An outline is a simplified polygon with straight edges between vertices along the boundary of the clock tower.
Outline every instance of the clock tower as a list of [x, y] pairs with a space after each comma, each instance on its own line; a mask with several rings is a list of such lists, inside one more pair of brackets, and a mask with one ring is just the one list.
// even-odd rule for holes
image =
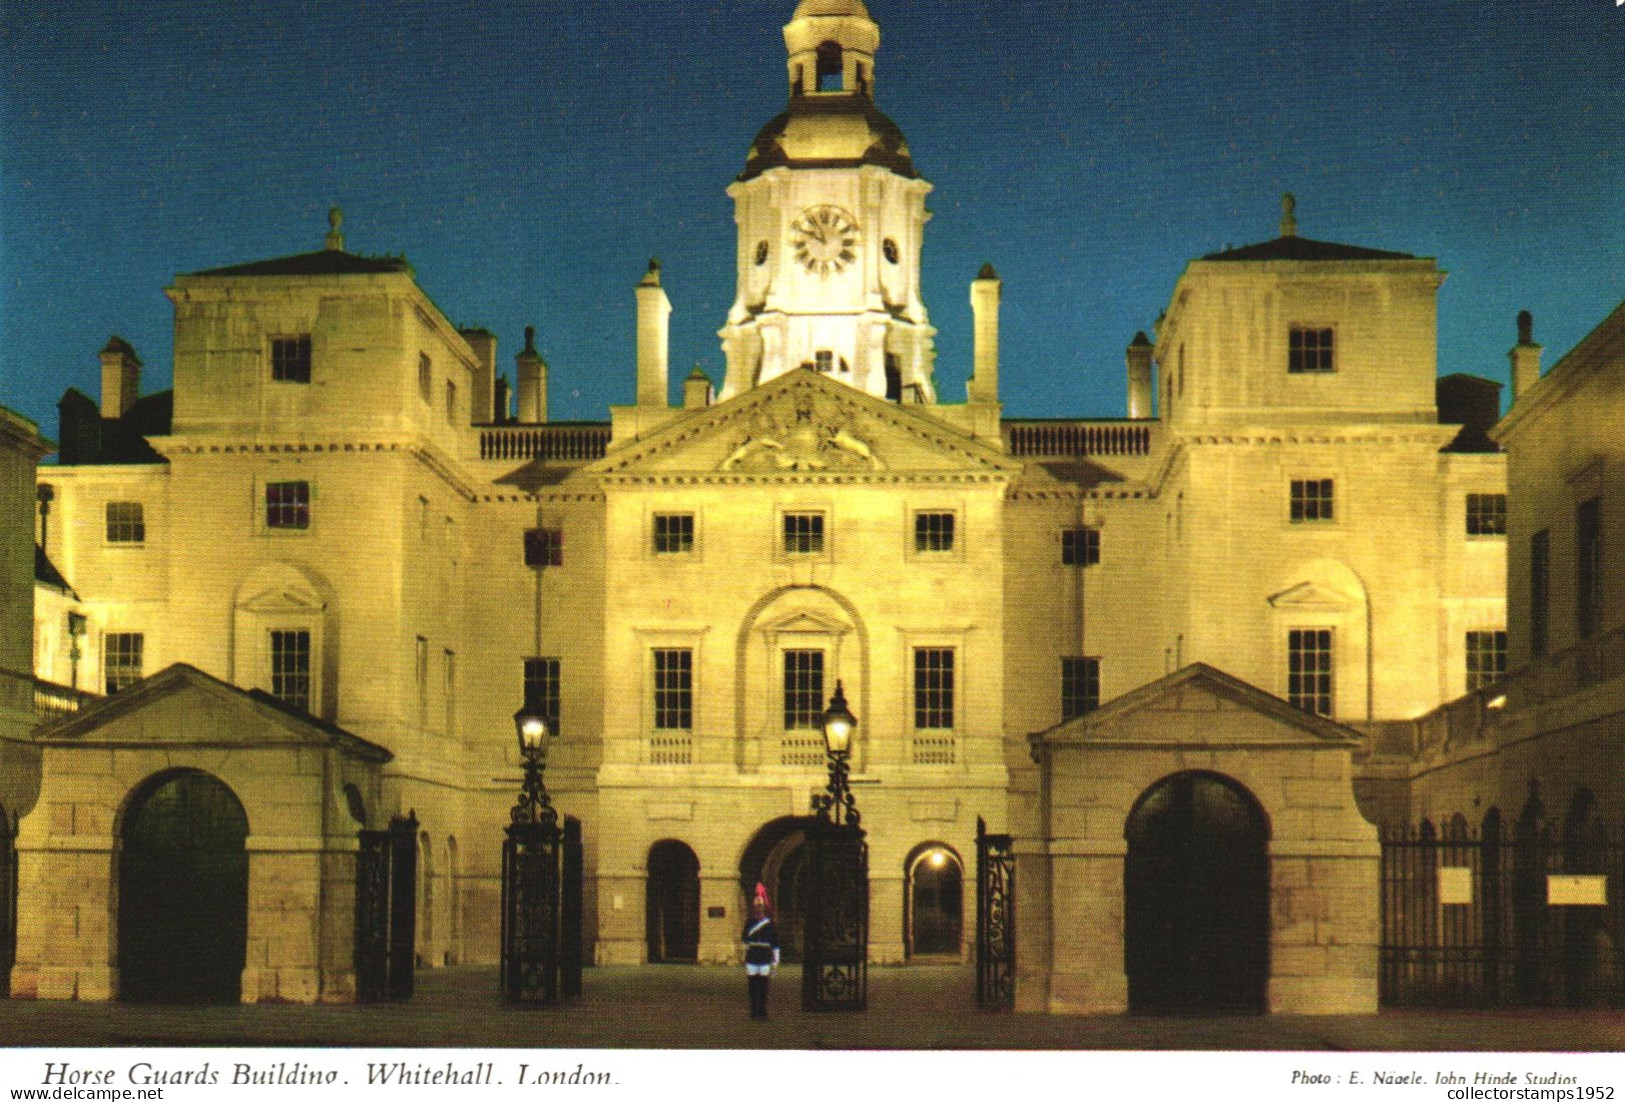
[[919, 267], [929, 185], [915, 170], [901, 130], [875, 106], [875, 60], [880, 35], [862, 0], [801, 0], [784, 32], [788, 55], [789, 106], [756, 134], [742, 173], [730, 187], [738, 229], [737, 296], [720, 335], [727, 365], [721, 397], [725, 399], [804, 365], [880, 398], [909, 403], [935, 403], [933, 330], [920, 296]]

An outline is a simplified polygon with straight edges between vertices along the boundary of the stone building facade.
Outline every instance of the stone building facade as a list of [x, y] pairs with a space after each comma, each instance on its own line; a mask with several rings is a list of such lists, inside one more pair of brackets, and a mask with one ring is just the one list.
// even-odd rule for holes
[[[342, 874], [356, 829], [413, 812], [419, 825], [417, 953], [423, 965], [495, 959], [500, 835], [520, 772], [509, 716], [528, 698], [558, 730], [546, 773], [557, 804], [585, 825], [589, 959], [734, 961], [744, 893], [766, 882], [793, 950], [798, 936], [800, 842], [824, 772], [816, 716], [839, 684], [860, 720], [853, 769], [870, 845], [871, 960], [892, 963], [967, 954], [977, 820], [1017, 838], [1024, 908], [1021, 1006], [1118, 1011], [1130, 1003], [1127, 831], [1144, 796], [1242, 808], [1263, 834], [1258, 1009], [1356, 1011], [1375, 1007], [1374, 840], [1356, 805], [1360, 732], [1418, 716], [1465, 691], [1469, 632], [1502, 631], [1504, 541], [1467, 534], [1468, 501], [1505, 495], [1504, 463], [1482, 432], [1494, 418], [1435, 378], [1435, 261], [1299, 237], [1290, 203], [1276, 239], [1191, 261], [1155, 334], [1127, 346], [1128, 417], [1101, 421], [1005, 419], [999, 402], [999, 277], [989, 266], [974, 279], [975, 366], [964, 403], [939, 396], [918, 274], [928, 186], [874, 94], [879, 31], [861, 0], [800, 0], [787, 27], [789, 106], [758, 133], [737, 181], [739, 295], [720, 332], [727, 369], [720, 390], [691, 375], [672, 404], [663, 274], [654, 265], [635, 287], [636, 401], [594, 424], [547, 422], [547, 367], [529, 339], [515, 358], [515, 414], [490, 333], [457, 328], [423, 292], [405, 262], [347, 252], [337, 216], [322, 250], [176, 277], [174, 394], [141, 396], [135, 350], [109, 342], [99, 404], [73, 391], [63, 399], [60, 462], [37, 473], [53, 500], [45, 557], [66, 587], [41, 605], [39, 676], [112, 695], [38, 731], [48, 797], [24, 819], [18, 977], [39, 997], [119, 995], [119, 937], [59, 938], [63, 896], [40, 887], [58, 873], [104, 931], [118, 930], [118, 855], [150, 801], [182, 774], [229, 819], [247, 863], [242, 999], [348, 999]], [[82, 657], [64, 678], [56, 618], [83, 616]], [[1106, 936], [1074, 938], [1082, 914]]]

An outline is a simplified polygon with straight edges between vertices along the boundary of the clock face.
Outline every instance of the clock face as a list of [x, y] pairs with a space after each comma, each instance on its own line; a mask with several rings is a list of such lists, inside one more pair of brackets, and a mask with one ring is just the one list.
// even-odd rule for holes
[[819, 205], [803, 211], [791, 225], [790, 242], [796, 259], [809, 272], [825, 276], [840, 272], [855, 259], [855, 248], [858, 237], [858, 227], [850, 214], [834, 205]]

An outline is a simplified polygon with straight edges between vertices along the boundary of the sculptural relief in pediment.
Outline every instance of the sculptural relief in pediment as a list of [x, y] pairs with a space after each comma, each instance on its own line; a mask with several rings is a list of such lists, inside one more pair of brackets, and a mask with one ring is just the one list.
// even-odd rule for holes
[[877, 471], [886, 469], [872, 442], [865, 440], [843, 423], [843, 411], [814, 393], [801, 392], [787, 405], [766, 405], [752, 416], [742, 432], [738, 433], [719, 471], [772, 472], [839, 471], [852, 470]]

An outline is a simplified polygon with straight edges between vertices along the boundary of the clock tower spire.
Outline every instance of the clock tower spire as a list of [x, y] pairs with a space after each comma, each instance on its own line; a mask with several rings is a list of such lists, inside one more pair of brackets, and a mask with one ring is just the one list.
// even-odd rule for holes
[[862, 0], [800, 0], [784, 33], [788, 59], [789, 105], [756, 134], [741, 175], [730, 187], [738, 230], [737, 295], [720, 335], [728, 367], [721, 395], [724, 400], [791, 370], [808, 367], [878, 397], [900, 402], [935, 403], [933, 334], [919, 291], [919, 265], [929, 186], [916, 172], [902, 131], [875, 106], [875, 59], [881, 35]]

